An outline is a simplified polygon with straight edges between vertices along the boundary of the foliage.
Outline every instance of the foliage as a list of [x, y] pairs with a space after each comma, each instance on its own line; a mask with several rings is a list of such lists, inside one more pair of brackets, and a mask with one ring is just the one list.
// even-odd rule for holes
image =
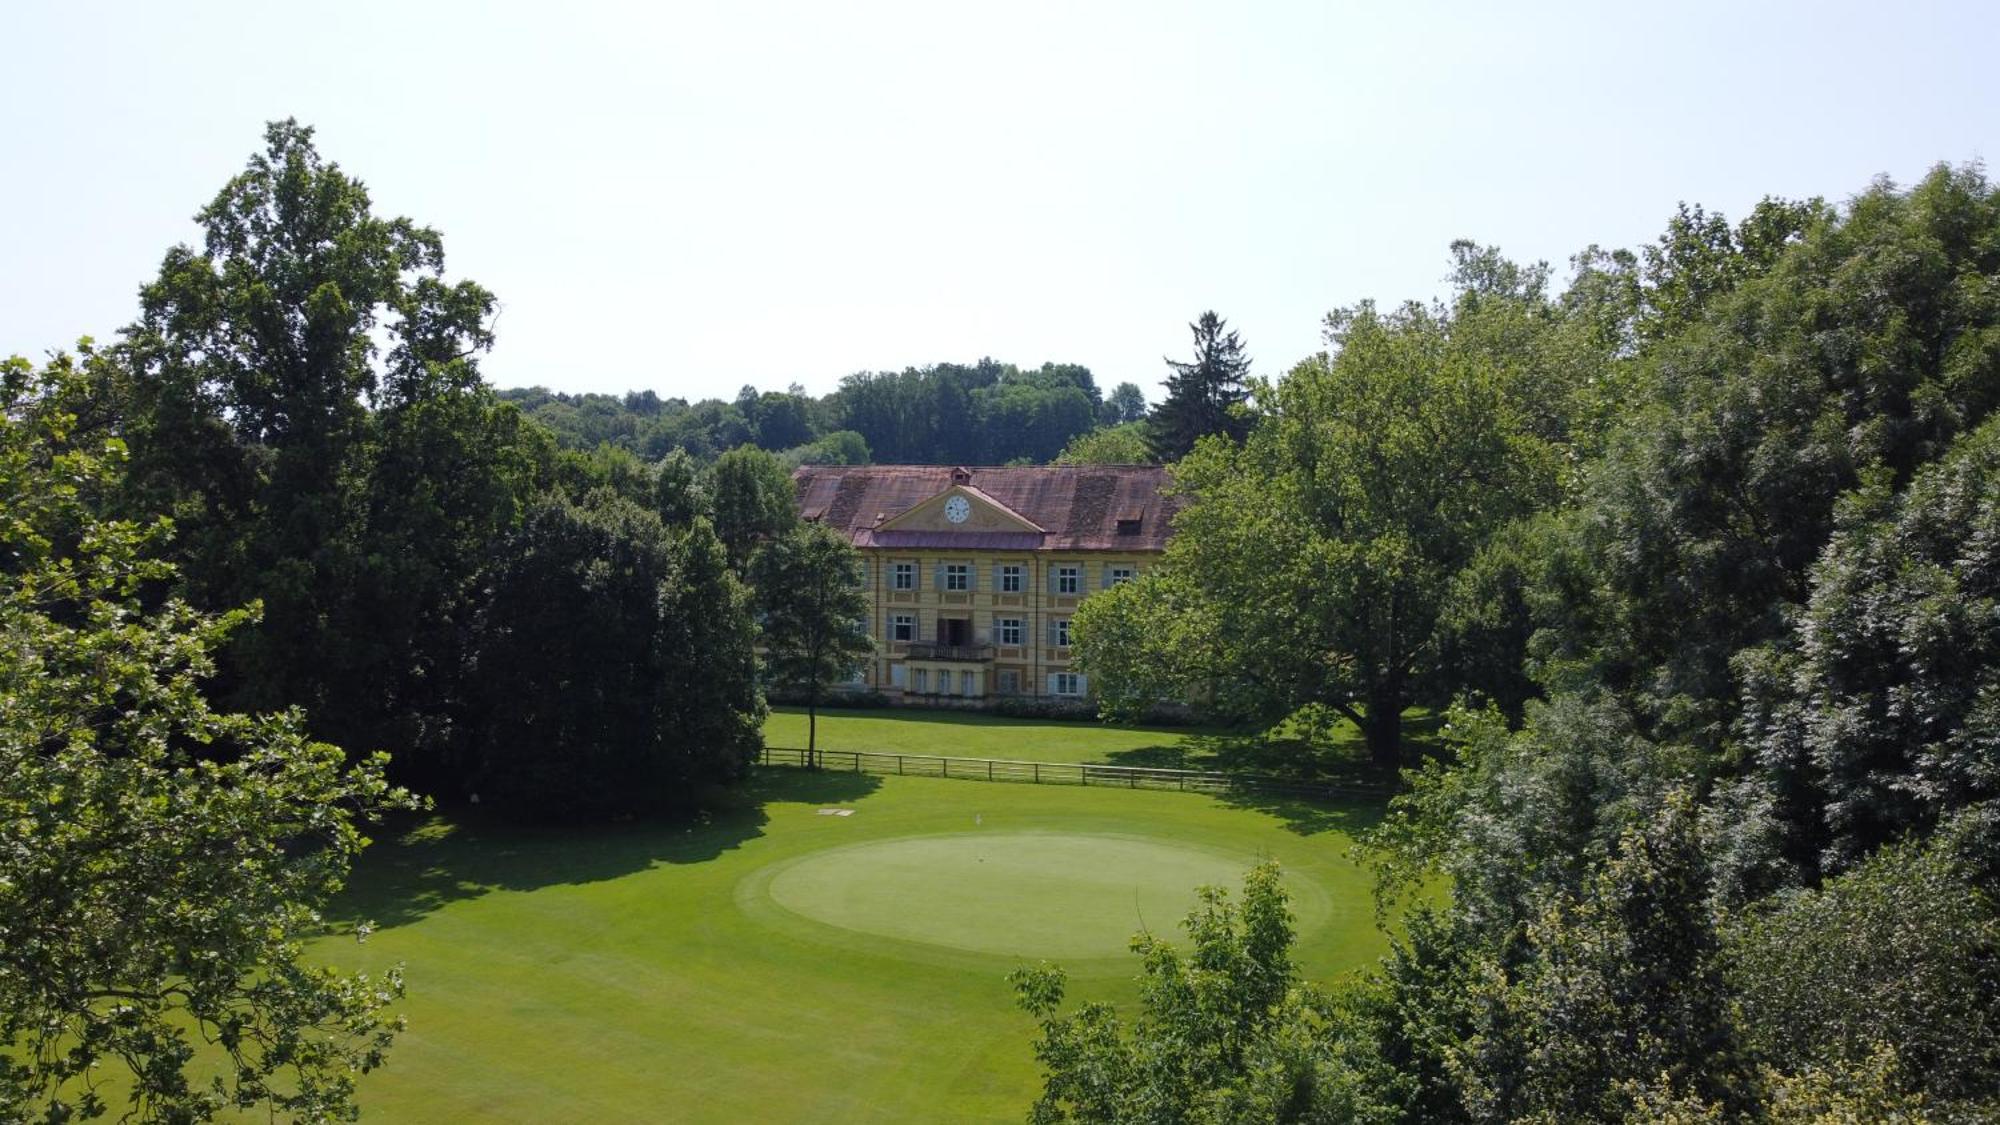
[[[1339, 351], [1304, 361], [1268, 393], [1259, 425], [1240, 450], [1222, 441], [1204, 442], [1175, 468], [1175, 484], [1189, 498], [1162, 564], [1123, 601], [1085, 618], [1079, 639], [1084, 660], [1097, 668], [1099, 692], [1123, 704], [1164, 693], [1201, 701], [1223, 718], [1268, 724], [1312, 702], [1332, 707], [1365, 728], [1378, 763], [1399, 761], [1401, 713], [1417, 701], [1438, 661], [1437, 624], [1452, 583], [1497, 528], [1556, 499], [1559, 460], [1512, 389], [1516, 379], [1482, 353], [1456, 347], [1450, 317], [1412, 305], [1387, 317], [1365, 307], [1335, 319]], [[1134, 642], [1169, 619], [1179, 622], [1140, 649], [1118, 654], [1106, 642]], [[1138, 672], [1138, 683], [1120, 683], [1115, 671]]]
[[1644, 388], [1585, 481], [1573, 530], [1594, 571], [1567, 591], [1555, 616], [1563, 625], [1540, 638], [1546, 661], [1583, 672], [1624, 695], [1658, 736], [1721, 747], [1740, 687], [1731, 670], [1737, 653], [1784, 638], [1792, 609], [1808, 600], [1811, 568], [1834, 530], [1836, 498], [1878, 471], [1895, 487], [1987, 416], [2000, 396], [2000, 291], [1991, 280], [2000, 273], [2000, 197], [1975, 169], [1939, 169], [1907, 193], [1879, 183], [1831, 219], [1808, 207], [1766, 215], [1775, 228], [1738, 247], [1751, 261], [1721, 272], [1743, 278], [1706, 301], [1704, 315], [1648, 349], [1637, 386]]
[[600, 492], [578, 504], [560, 496], [543, 499], [500, 553], [502, 561], [489, 577], [493, 590], [477, 624], [476, 759], [466, 784], [480, 800], [494, 802], [510, 813], [536, 819], [586, 820], [695, 807], [712, 785], [741, 779], [758, 750], [764, 705], [756, 687], [754, 637], [747, 592], [732, 572], [721, 544], [705, 519], [669, 530], [654, 513], [622, 498]]
[[874, 647], [866, 627], [869, 605], [862, 583], [861, 561], [856, 551], [839, 532], [818, 523], [801, 526], [763, 545], [752, 560], [752, 573], [766, 680], [773, 685], [805, 693], [808, 710], [808, 765], [816, 748], [817, 706], [831, 686], [850, 679]]
[[1684, 792], [1671, 796], [1649, 823], [1625, 831], [1614, 854], [1594, 874], [1581, 895], [1556, 897], [1527, 925], [1524, 970], [1499, 1003], [1517, 1050], [1488, 1054], [1478, 1078], [1468, 1084], [1474, 1108], [1514, 1103], [1518, 1113], [1549, 1121], [1634, 1119], [1641, 1116], [1633, 1102], [1634, 1087], [1651, 1086], [1722, 1107], [1734, 1117], [1755, 1101], [1753, 1075], [1734, 1020], [1720, 957], [1721, 942], [1707, 907], [1707, 874], [1692, 800]]
[[482, 385], [473, 357], [491, 344], [492, 295], [472, 282], [446, 280], [441, 238], [407, 219], [377, 217], [364, 186], [319, 155], [308, 129], [288, 120], [268, 127], [265, 149], [199, 213], [205, 247], [175, 246], [142, 294], [142, 316], [124, 332], [119, 424], [134, 453], [123, 509], [134, 516], [173, 515], [181, 592], [199, 606], [216, 609], [261, 600], [265, 616], [236, 632], [216, 686], [224, 699], [257, 710], [303, 705], [314, 730], [352, 744], [420, 749], [398, 760], [406, 775], [434, 782], [456, 742], [464, 629], [487, 548], [517, 523], [530, 495], [551, 482], [553, 445]]
[[1943, 842], [1932, 844], [1904, 843], [1885, 848], [1852, 871], [1813, 889], [1781, 894], [1747, 911], [1729, 930], [1729, 975], [1742, 1001], [1746, 1031], [1763, 1056], [1785, 1071], [1863, 1067], [1886, 1044], [1898, 1061], [1898, 1082], [1942, 1104], [2000, 1089], [2000, 911]]
[[657, 466], [654, 484], [654, 506], [663, 523], [669, 527], [682, 527], [690, 524], [698, 517], [711, 515], [707, 490], [699, 469], [694, 460], [684, 449], [676, 448], [668, 453]]
[[1153, 458], [1147, 440], [1146, 422], [1130, 421], [1080, 434], [1069, 442], [1054, 460], [1054, 464], [1074, 465], [1087, 464], [1107, 464], [1116, 465], [1149, 463]]
[[1956, 810], [2000, 796], [2000, 420], [1992, 420], [1956, 441], [1941, 459], [1920, 469], [1899, 495], [1882, 472], [1844, 499], [1836, 515], [1837, 529], [1811, 572], [1811, 594], [1797, 622], [1797, 646], [1746, 654], [1737, 663], [1747, 683], [1742, 729], [1789, 802], [1799, 863], [1836, 871], [1913, 829], [1931, 829]]
[[1145, 420], [1148, 412], [1143, 390], [1135, 384], [1130, 382], [1121, 382], [1106, 396], [1102, 411], [1102, 422], [1105, 427], [1113, 428]]
[[1170, 369], [1166, 396], [1150, 413], [1146, 434], [1152, 461], [1171, 463], [1187, 455], [1204, 436], [1219, 435], [1231, 441], [1241, 441], [1249, 431], [1247, 380], [1251, 363], [1236, 332], [1226, 330], [1226, 321], [1210, 310], [1188, 326], [1194, 338], [1195, 354], [1193, 361], [1166, 360]]
[[706, 487], [716, 535], [721, 539], [732, 565], [744, 573], [758, 544], [784, 535], [798, 523], [791, 475], [774, 455], [751, 446], [741, 446], [722, 455], [707, 474]]
[[339, 889], [364, 839], [360, 822], [414, 800], [384, 783], [382, 755], [347, 766], [339, 749], [309, 740], [297, 712], [251, 715], [214, 710], [200, 690], [214, 670], [213, 653], [256, 609], [204, 615], [177, 598], [156, 604], [142, 592], [172, 577], [172, 567], [150, 554], [171, 532], [165, 520], [148, 525], [106, 519], [97, 511], [123, 457], [123, 444], [78, 428], [74, 408], [103, 359], [87, 351], [82, 365], [60, 356], [39, 374], [17, 359], [0, 366], [0, 668], [0, 1117], [65, 1120], [110, 1112], [100, 1086], [124, 1087], [132, 1116], [195, 1121], [260, 1107], [310, 1121], [352, 1118], [357, 1076], [381, 1065], [400, 1024], [382, 1012], [401, 992], [400, 973], [347, 977], [304, 959], [303, 941], [321, 930], [316, 907]]
[[1203, 888], [1201, 905], [1184, 920], [1191, 947], [1185, 954], [1150, 933], [1136, 936], [1132, 947], [1142, 958], [1140, 1014], [1128, 1027], [1109, 1003], [1088, 1003], [1071, 1015], [1059, 1015], [1067, 986], [1063, 970], [1046, 964], [1010, 974], [1020, 1007], [1042, 1023], [1034, 1053], [1045, 1069], [1045, 1088], [1030, 1114], [1030, 1121], [1386, 1122], [1397, 1119], [1392, 1105], [1376, 1099], [1377, 1090], [1394, 1082], [1379, 1060], [1367, 1054], [1368, 1039], [1341, 1033], [1353, 1016], [1330, 998], [1300, 982], [1290, 956], [1293, 937], [1290, 911], [1275, 862], [1267, 861], [1246, 874], [1240, 907], [1217, 888]]
[[786, 451], [781, 458], [790, 464], [842, 465], [865, 465], [871, 462], [871, 455], [866, 442], [859, 433], [852, 430], [837, 430], [825, 434], [808, 443]]

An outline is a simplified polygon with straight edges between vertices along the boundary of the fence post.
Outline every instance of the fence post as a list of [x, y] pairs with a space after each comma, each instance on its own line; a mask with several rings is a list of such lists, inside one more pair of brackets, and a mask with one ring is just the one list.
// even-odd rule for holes
[[901, 753], [897, 755], [898, 765], [898, 772], [899, 776], [904, 774], [904, 757]]
[[1033, 765], [1033, 777], [1034, 783], [1039, 784], [1039, 764], [1038, 762]]
[[987, 761], [988, 771], [988, 780], [993, 781], [994, 760], [990, 759]]

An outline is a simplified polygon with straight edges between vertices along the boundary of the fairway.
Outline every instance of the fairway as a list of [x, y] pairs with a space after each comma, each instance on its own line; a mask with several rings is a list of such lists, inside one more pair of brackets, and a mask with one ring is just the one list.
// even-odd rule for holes
[[1142, 928], [1177, 941], [1197, 884], [1239, 885], [1244, 868], [1267, 854], [1280, 860], [1298, 919], [1298, 957], [1309, 976], [1322, 979], [1372, 963], [1386, 945], [1374, 927], [1368, 875], [1348, 857], [1353, 832], [1373, 820], [1372, 808], [1265, 801], [1252, 808], [1207, 795], [850, 775], [767, 767], [704, 823], [560, 832], [513, 829], [435, 818], [380, 841], [364, 858], [338, 914], [380, 923], [365, 945], [340, 936], [321, 942], [320, 955], [345, 969], [406, 966], [408, 1031], [359, 1091], [366, 1118], [385, 1121], [1019, 1121], [1037, 1088], [1032, 1021], [1014, 1008], [1006, 972], [1048, 958], [1073, 970], [1073, 1000], [1133, 1001], [1137, 963], [1127, 943]]

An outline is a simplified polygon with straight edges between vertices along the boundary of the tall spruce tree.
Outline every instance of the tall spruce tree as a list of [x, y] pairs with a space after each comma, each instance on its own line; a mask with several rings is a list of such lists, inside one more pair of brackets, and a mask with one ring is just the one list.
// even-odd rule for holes
[[1192, 362], [1165, 360], [1173, 372], [1167, 382], [1168, 395], [1150, 415], [1149, 445], [1155, 460], [1171, 463], [1186, 455], [1201, 437], [1220, 433], [1239, 443], [1248, 433], [1249, 421], [1238, 408], [1248, 399], [1244, 384], [1251, 362], [1236, 331], [1226, 331], [1226, 322], [1211, 309], [1189, 326], [1195, 340], [1195, 356]]

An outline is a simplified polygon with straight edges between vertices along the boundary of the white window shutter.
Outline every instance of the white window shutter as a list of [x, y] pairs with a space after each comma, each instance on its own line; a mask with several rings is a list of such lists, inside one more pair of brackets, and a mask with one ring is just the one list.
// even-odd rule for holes
[[1002, 565], [997, 563], [991, 567], [991, 588], [993, 592], [999, 592], [1003, 589], [1002, 576]]
[[942, 591], [945, 587], [945, 569], [943, 563], [934, 564], [934, 590]]
[[1100, 567], [1101, 576], [1100, 589], [1109, 589], [1112, 584], [1112, 579], [1113, 569], [1108, 563]]
[[1088, 690], [1087, 675], [1079, 673], [1076, 676], [1076, 690], [1078, 695], [1088, 695]]
[[976, 562], [969, 560], [966, 564], [969, 591], [975, 592], [979, 589], [977, 577], [977, 567]]
[[1047, 676], [1046, 694], [1053, 696], [1057, 694], [1057, 675], [1052, 673]]

